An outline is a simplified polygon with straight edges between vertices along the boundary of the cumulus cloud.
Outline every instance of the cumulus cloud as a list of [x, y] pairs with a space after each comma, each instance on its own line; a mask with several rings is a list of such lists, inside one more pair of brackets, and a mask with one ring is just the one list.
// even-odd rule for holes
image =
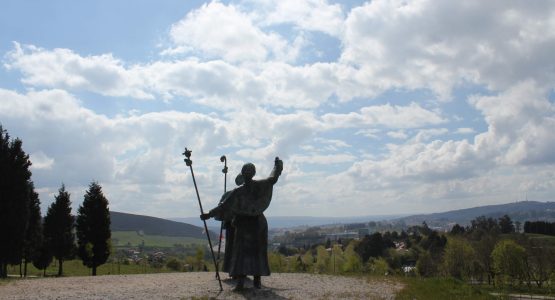
[[287, 0], [285, 1], [252, 1], [257, 10], [254, 13], [261, 25], [265, 26], [277, 24], [285, 24], [289, 23], [302, 30], [323, 32], [331, 36], [339, 36], [342, 31], [344, 18], [344, 14], [339, 4], [330, 4], [326, 1], [318, 0], [305, 0], [301, 1], [293, 0]]
[[173, 61], [156, 61], [149, 64], [127, 66], [109, 54], [83, 57], [68, 49], [47, 50], [30, 45], [22, 46], [16, 43], [15, 49], [7, 55], [5, 66], [10, 70], [18, 70], [23, 74], [22, 82], [31, 86], [65, 89], [76, 91], [88, 91], [107, 96], [124, 96], [142, 99], [162, 98], [168, 100], [177, 97], [185, 97], [206, 106], [219, 109], [231, 109], [244, 107], [265, 106], [304, 108], [314, 108], [328, 101], [333, 94], [336, 80], [333, 74], [333, 66], [328, 64], [317, 64], [297, 67], [282, 63], [273, 62], [263, 63], [259, 67], [254, 69], [239, 67], [221, 60], [212, 60], [204, 62], [191, 58]]
[[555, 51], [554, 29], [555, 3], [544, 1], [529, 5], [515, 1], [490, 1], [486, 4], [480, 1], [449, 2], [421, 1], [399, 1], [380, 0], [369, 2], [352, 10], [346, 20], [341, 63], [356, 66], [355, 82], [364, 87], [364, 82], [370, 82], [366, 93], [370, 94], [397, 87], [416, 89], [425, 88], [432, 90], [441, 98], [450, 100], [453, 87], [465, 82], [471, 82], [489, 87], [494, 90], [501, 90], [509, 87], [525, 78], [532, 78], [541, 86], [552, 83], [555, 75], [552, 71], [555, 63], [545, 56]]
[[401, 106], [388, 104], [363, 107], [359, 112], [353, 112], [345, 114], [330, 113], [322, 115], [322, 119], [329, 127], [350, 127], [373, 126], [383, 126], [393, 128], [414, 128], [443, 123], [447, 121], [441, 115], [436, 112], [428, 110], [413, 102], [407, 106]]
[[226, 5], [219, 2], [211, 2], [187, 14], [185, 18], [173, 25], [170, 31], [170, 36], [174, 44], [183, 49], [193, 49], [198, 52], [209, 57], [221, 58], [227, 61], [235, 62], [250, 61], [264, 61], [269, 58], [280, 60], [294, 60], [297, 52], [283, 37], [275, 33], [266, 33], [253, 24], [248, 14], [242, 12], [232, 4]]
[[[221, 178], [220, 154], [228, 154], [231, 170], [238, 171], [244, 161], [256, 162], [261, 177], [270, 171], [276, 154], [287, 162], [272, 207], [273, 213], [288, 214], [295, 208], [331, 215], [390, 211], [401, 206], [413, 211], [429, 206], [429, 199], [437, 200], [437, 208], [465, 207], [464, 203], [503, 202], [503, 198], [529, 189], [539, 195], [550, 195], [555, 188], [554, 151], [555, 109], [552, 98], [555, 64], [551, 56], [555, 49], [555, 3], [550, 2], [482, 1], [446, 2], [377, 0], [361, 4], [349, 11], [323, 0], [298, 1], [242, 1], [229, 4], [213, 1], [189, 12], [169, 29], [170, 48], [165, 49], [159, 60], [130, 64], [108, 52], [86, 56], [64, 48], [47, 49], [16, 43], [3, 62], [7, 71], [20, 73], [26, 92], [0, 88], [0, 119], [5, 128], [23, 138], [25, 150], [31, 153], [34, 177], [42, 195], [51, 198], [63, 180], [73, 194], [79, 196], [91, 180], [100, 180], [112, 200], [112, 209], [139, 213], [152, 212], [165, 216], [173, 214], [194, 215], [197, 209], [194, 201], [182, 207], [184, 199], [195, 199], [181, 155], [183, 145], [193, 147], [197, 179], [208, 205], [217, 203]], [[202, 106], [198, 113], [160, 109], [156, 112], [134, 110], [128, 114], [109, 117], [84, 107], [79, 98], [90, 96], [82, 91], [102, 96], [181, 101]], [[338, 61], [302, 64], [303, 51], [312, 46], [312, 31], [330, 35], [341, 53]], [[409, 96], [394, 100], [386, 92], [409, 92], [427, 98]], [[466, 89], [480, 91], [463, 103], [449, 103], [437, 100], [457, 100], [469, 96]], [[453, 89], [463, 85], [467, 96], [452, 97]], [[454, 107], [465, 117], [450, 119]], [[378, 144], [393, 139], [395, 144]]]
[[22, 82], [29, 85], [44, 87], [85, 90], [108, 96], [129, 96], [140, 99], [153, 99], [153, 95], [143, 89], [147, 82], [132, 68], [128, 70], [120, 60], [114, 58], [111, 54], [83, 57], [68, 49], [55, 49], [51, 51], [31, 45], [21, 45], [16, 42], [13, 50], [6, 55], [7, 61], [4, 65], [8, 70], [15, 69], [21, 71], [24, 76]]

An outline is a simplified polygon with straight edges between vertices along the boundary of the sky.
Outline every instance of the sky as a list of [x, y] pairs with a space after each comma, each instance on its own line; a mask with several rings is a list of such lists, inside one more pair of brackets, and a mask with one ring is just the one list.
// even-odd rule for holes
[[0, 4], [0, 123], [11, 136], [20, 138], [32, 162], [33, 178], [45, 213], [63, 183], [70, 192], [75, 212], [92, 180], [101, 184], [112, 210], [167, 218], [199, 215], [199, 209], [190, 172], [183, 160], [184, 146], [192, 150], [193, 167], [205, 211], [217, 205], [224, 188], [221, 154], [228, 159], [228, 188], [234, 188], [234, 179], [246, 161], [256, 164], [256, 180], [269, 176], [276, 155], [285, 162], [266, 216], [350, 216], [425, 213], [526, 200], [555, 201], [555, 1], [477, 1], [377, 0], [369, 1], [282, 0], [206, 1], [174, 0], [73, 1], [69, 0], [35, 1], [4, 0]]

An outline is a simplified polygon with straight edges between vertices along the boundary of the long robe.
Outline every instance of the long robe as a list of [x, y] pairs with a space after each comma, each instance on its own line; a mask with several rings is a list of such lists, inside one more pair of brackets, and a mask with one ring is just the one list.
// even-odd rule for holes
[[[211, 210], [209, 214], [218, 220], [230, 222], [231, 228], [230, 235], [231, 241], [226, 241], [226, 252], [224, 258], [223, 270], [231, 276], [247, 275], [260, 276], [266, 276], [270, 275], [270, 270], [268, 262], [267, 248], [268, 244], [268, 227], [266, 219], [262, 212], [253, 216], [250, 212], [242, 213], [241, 209], [245, 207], [253, 207], [252, 202], [257, 201], [269, 204], [272, 194], [273, 186], [277, 181], [279, 175], [275, 170], [269, 178], [262, 180], [253, 180], [225, 194], [217, 207]], [[228, 248], [227, 242], [231, 242]]]

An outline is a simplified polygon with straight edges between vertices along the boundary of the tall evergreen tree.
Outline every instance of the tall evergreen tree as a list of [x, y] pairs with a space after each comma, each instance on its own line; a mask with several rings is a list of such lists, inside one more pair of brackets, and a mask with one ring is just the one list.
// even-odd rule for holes
[[33, 265], [38, 269], [43, 271], [43, 276], [47, 275], [46, 274], [46, 269], [52, 261], [53, 257], [51, 251], [49, 247], [48, 241], [44, 234], [44, 224], [40, 227], [41, 233], [40, 238], [38, 242], [38, 246], [34, 256], [33, 257]]
[[105, 263], [110, 255], [111, 247], [110, 214], [109, 215], [108, 201], [103, 194], [101, 187], [98, 183], [92, 182], [84, 197], [84, 200], [78, 211], [76, 229], [78, 240], [78, 255], [83, 260], [83, 264], [92, 269], [92, 275], [95, 276], [97, 267]]
[[63, 261], [73, 257], [75, 245], [74, 243], [75, 237], [73, 232], [74, 224], [74, 218], [71, 214], [71, 206], [70, 195], [65, 189], [65, 187], [62, 183], [62, 186], [59, 190], [58, 194], [55, 198], [55, 202], [48, 208], [44, 223], [44, 234], [49, 248], [52, 254], [59, 262], [58, 276], [62, 276], [63, 272]]
[[7, 277], [7, 264], [18, 264], [21, 262], [24, 239], [27, 225], [28, 208], [29, 194], [28, 185], [31, 175], [29, 168], [31, 164], [29, 157], [22, 149], [22, 142], [20, 139], [10, 140], [10, 137], [0, 124], [0, 278]]
[[29, 207], [29, 213], [26, 233], [25, 234], [25, 238], [23, 252], [24, 265], [23, 276], [26, 277], [27, 275], [27, 266], [28, 262], [33, 260], [34, 257], [38, 255], [39, 248], [42, 242], [42, 220], [40, 208], [40, 201], [38, 195], [35, 191], [33, 182], [29, 182], [29, 199], [28, 203]]

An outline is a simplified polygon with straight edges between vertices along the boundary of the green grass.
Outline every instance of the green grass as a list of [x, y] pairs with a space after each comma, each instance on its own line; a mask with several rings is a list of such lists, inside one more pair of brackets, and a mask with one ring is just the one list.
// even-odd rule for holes
[[112, 234], [113, 247], [124, 247], [128, 245], [136, 247], [144, 242], [144, 247], [155, 247], [166, 248], [171, 247], [176, 244], [181, 244], [185, 245], [192, 244], [206, 245], [206, 239], [201, 239], [186, 237], [169, 236], [149, 235], [140, 235], [134, 231], [113, 231]]
[[479, 287], [470, 285], [461, 281], [449, 278], [426, 278], [411, 277], [400, 279], [406, 285], [399, 293], [395, 299], [417, 299], [415, 300], [426, 299], [470, 299], [496, 299], [494, 296], [490, 295], [488, 291], [484, 290]]
[[[155, 268], [144, 264], [137, 265], [133, 263], [127, 265], [108, 262], [108, 263], [102, 265], [97, 268], [97, 275], [122, 274], [134, 274], [155, 273], [174, 272], [165, 267], [159, 268]], [[81, 260], [74, 259], [76, 260], [71, 260], [63, 262], [63, 276], [86, 276], [91, 275], [91, 270], [83, 265]], [[27, 276], [33, 276], [42, 277], [43, 273], [42, 271], [35, 268], [32, 264], [28, 264], [27, 269], [28, 267]], [[46, 270], [46, 276], [56, 276], [58, 271], [57, 263], [53, 262]], [[19, 275], [19, 266], [8, 266], [8, 275]]]
[[539, 234], [526, 233], [525, 235], [532, 240], [540, 240], [545, 243], [549, 246], [551, 247], [555, 247], [555, 236], [554, 236]]

